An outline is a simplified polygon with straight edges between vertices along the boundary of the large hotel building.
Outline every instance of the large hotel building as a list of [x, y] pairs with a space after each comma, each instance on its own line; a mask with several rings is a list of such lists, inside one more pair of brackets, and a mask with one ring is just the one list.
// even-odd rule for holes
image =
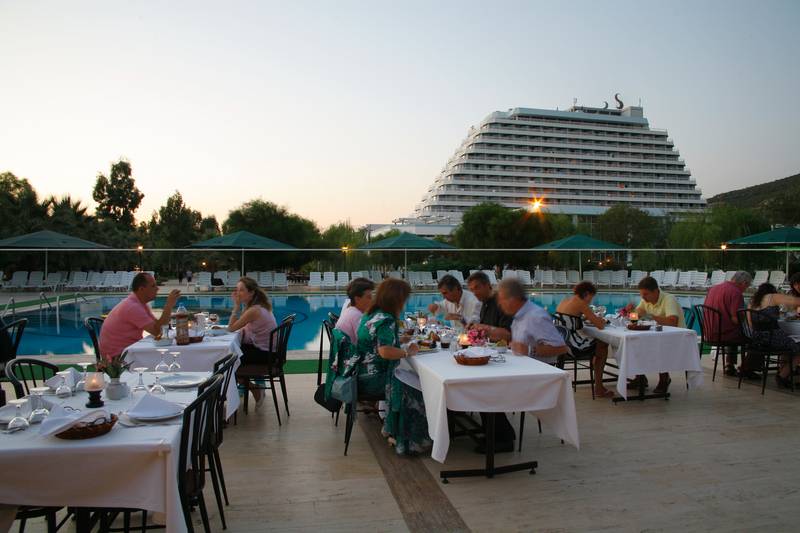
[[587, 222], [614, 205], [626, 204], [659, 216], [696, 211], [705, 207], [705, 200], [666, 130], [650, 128], [642, 107], [626, 106], [618, 98], [619, 108], [574, 106], [566, 111], [520, 108], [492, 113], [469, 133], [430, 186], [411, 216], [394, 221], [395, 226], [422, 235], [448, 234], [458, 223], [464, 211], [482, 202], [493, 201], [511, 208], [528, 207], [534, 198], [542, 199], [542, 206], [547, 212], [571, 215], [577, 221]]

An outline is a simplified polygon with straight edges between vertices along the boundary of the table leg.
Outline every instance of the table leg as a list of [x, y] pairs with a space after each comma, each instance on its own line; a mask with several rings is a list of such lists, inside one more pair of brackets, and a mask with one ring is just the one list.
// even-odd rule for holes
[[532, 461], [497, 467], [494, 466], [495, 442], [495, 413], [484, 413], [486, 416], [486, 457], [485, 468], [481, 469], [471, 469], [444, 471], [439, 472], [443, 483], [450, 483], [448, 478], [473, 477], [484, 477], [491, 478], [496, 475], [523, 470], [530, 470], [530, 474], [535, 474], [535, 470], [538, 466], [538, 462]]

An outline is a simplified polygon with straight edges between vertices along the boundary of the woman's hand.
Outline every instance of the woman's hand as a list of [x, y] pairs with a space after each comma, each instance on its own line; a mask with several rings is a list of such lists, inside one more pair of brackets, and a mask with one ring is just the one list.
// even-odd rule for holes
[[416, 355], [419, 351], [419, 346], [415, 343], [411, 343], [406, 350], [406, 356], [412, 356]]
[[234, 309], [238, 309], [240, 305], [240, 300], [239, 296], [238, 291], [233, 291], [232, 293], [232, 297], [234, 308]]

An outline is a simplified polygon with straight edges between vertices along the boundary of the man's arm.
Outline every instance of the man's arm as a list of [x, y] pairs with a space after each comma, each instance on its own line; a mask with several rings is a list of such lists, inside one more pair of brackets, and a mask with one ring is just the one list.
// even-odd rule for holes
[[172, 311], [177, 300], [180, 296], [180, 290], [174, 288], [168, 295], [160, 317], [159, 318], [143, 327], [143, 329], [152, 335], [157, 337], [161, 335], [161, 330], [162, 326], [168, 324], [170, 320]]

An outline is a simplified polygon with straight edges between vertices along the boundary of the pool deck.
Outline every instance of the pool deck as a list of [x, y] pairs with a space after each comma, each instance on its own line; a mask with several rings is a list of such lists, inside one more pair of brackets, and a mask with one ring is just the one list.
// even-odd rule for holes
[[[357, 420], [347, 458], [343, 456], [344, 420], [335, 428], [329, 415], [314, 403], [315, 376], [293, 375], [287, 377], [291, 415], [279, 428], [271, 401], [258, 410], [239, 416], [238, 425], [227, 428], [221, 452], [231, 505], [225, 509], [229, 532], [292, 531], [624, 531], [797, 531], [793, 510], [800, 504], [797, 486], [800, 464], [793, 458], [800, 443], [800, 420], [792, 416], [799, 398], [776, 388], [772, 379], [764, 396], [752, 381], [737, 389], [737, 379], [723, 377], [711, 382], [708, 357], [704, 357], [705, 383], [700, 390], [686, 391], [681, 374], [673, 374], [672, 399], [616, 404], [606, 400], [592, 400], [588, 386], [579, 386], [575, 395], [582, 449], [563, 445], [545, 428], [540, 436], [529, 423], [522, 452], [498, 455], [498, 464], [532, 460], [540, 462], [535, 477], [522, 471], [493, 478], [454, 479], [446, 486], [438, 482], [439, 464], [426, 457], [396, 457], [379, 435], [377, 422], [364, 415]], [[467, 438], [453, 440], [446, 468], [476, 467], [482, 462]], [[213, 531], [222, 530], [209, 482], [205, 493]], [[45, 532], [42, 520], [33, 520], [25, 531]], [[518, 426], [518, 417], [510, 417], [513, 426]], [[64, 530], [75, 531], [71, 523]]]

